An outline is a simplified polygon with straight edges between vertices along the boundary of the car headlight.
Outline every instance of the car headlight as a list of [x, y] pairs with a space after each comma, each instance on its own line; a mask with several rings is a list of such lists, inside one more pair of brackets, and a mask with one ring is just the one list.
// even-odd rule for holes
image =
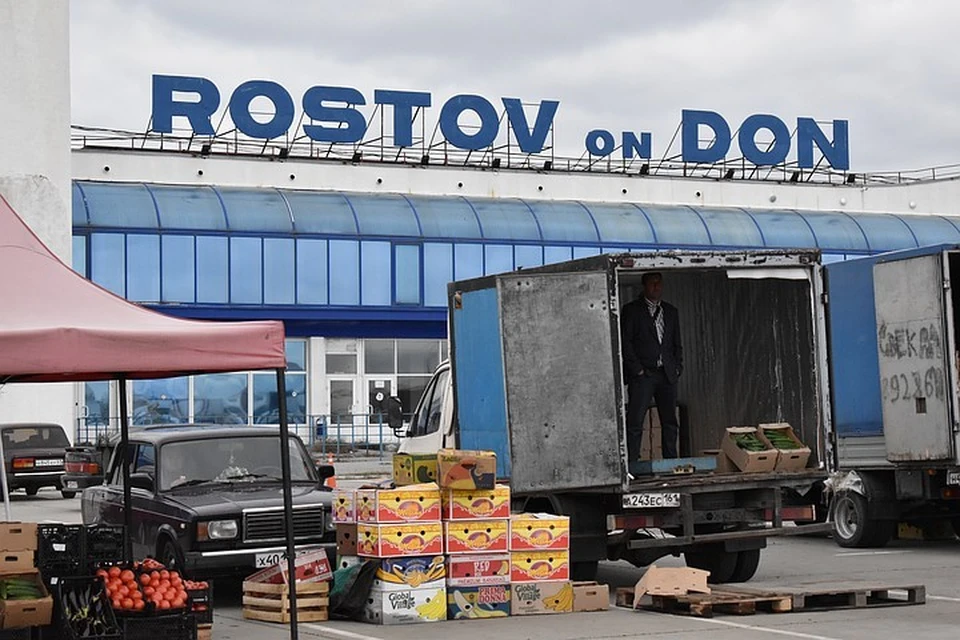
[[198, 523], [197, 532], [197, 537], [198, 541], [211, 540], [218, 540], [233, 539], [237, 537], [239, 532], [239, 528], [237, 520], [218, 520]]

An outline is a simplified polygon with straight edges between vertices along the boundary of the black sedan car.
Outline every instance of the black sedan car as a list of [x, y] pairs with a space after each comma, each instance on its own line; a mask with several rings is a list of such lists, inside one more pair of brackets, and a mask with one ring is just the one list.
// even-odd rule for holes
[[[279, 429], [264, 427], [186, 425], [142, 428], [130, 434], [127, 456], [121, 455], [120, 446], [113, 449], [104, 484], [84, 489], [81, 500], [83, 524], [123, 525], [122, 463], [129, 465], [131, 483], [133, 528], [131, 532], [135, 557], [153, 556], [169, 567], [175, 567], [191, 577], [249, 573], [278, 562], [284, 555], [285, 545]], [[294, 513], [294, 534], [298, 549], [324, 548], [332, 558], [335, 551], [335, 528], [331, 516], [332, 493], [322, 482], [334, 473], [331, 466], [316, 467], [300, 439], [292, 434], [289, 439]]]
[[65, 450], [70, 444], [63, 428], [57, 424], [36, 423], [0, 424], [0, 436], [3, 440], [7, 486], [9, 490], [24, 489], [28, 496], [34, 496], [42, 487], [54, 487], [61, 490], [64, 498], [73, 498], [76, 494], [75, 490], [66, 488], [62, 484], [64, 469]]

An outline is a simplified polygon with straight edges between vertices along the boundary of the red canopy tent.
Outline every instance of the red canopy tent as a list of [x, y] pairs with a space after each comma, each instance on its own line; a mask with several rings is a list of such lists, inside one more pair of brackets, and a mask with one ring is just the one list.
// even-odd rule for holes
[[[125, 380], [169, 377], [189, 374], [271, 369], [277, 372], [281, 444], [288, 439], [284, 371], [286, 366], [283, 324], [275, 321], [223, 323], [177, 319], [140, 307], [92, 283], [73, 271], [46, 247], [0, 195], [0, 287], [0, 385], [12, 382], [60, 382], [116, 379], [120, 381], [121, 451], [126, 451], [129, 428]], [[295, 575], [289, 449], [280, 445], [283, 477], [289, 575]], [[123, 464], [125, 531], [131, 531], [129, 467]], [[297, 637], [295, 590], [291, 590], [291, 637]], [[9, 520], [9, 502], [0, 440], [0, 476], [4, 483], [4, 500]], [[129, 538], [124, 545], [128, 556], [132, 555]]]

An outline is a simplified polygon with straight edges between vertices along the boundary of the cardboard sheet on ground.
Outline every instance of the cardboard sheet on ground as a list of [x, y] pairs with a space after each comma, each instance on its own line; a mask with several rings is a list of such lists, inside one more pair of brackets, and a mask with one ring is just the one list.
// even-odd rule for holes
[[711, 590], [707, 583], [708, 571], [687, 567], [658, 567], [654, 564], [650, 566], [635, 586], [633, 608], [638, 608], [644, 596], [677, 596], [693, 592], [710, 594]]

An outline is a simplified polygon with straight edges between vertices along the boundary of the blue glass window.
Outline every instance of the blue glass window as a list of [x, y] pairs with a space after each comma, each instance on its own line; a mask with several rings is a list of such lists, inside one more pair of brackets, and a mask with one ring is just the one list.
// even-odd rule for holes
[[156, 208], [150, 194], [144, 185], [108, 183], [80, 182], [84, 194], [91, 226], [100, 227], [145, 228], [155, 229], [158, 225]]
[[484, 271], [486, 275], [509, 272], [513, 270], [513, 247], [510, 245], [484, 245]]
[[821, 249], [858, 250], [869, 250], [864, 233], [853, 219], [842, 213], [801, 212], [800, 214], [811, 226], [817, 239], [818, 244]]
[[528, 203], [539, 221], [544, 241], [565, 242], [583, 242], [599, 240], [597, 229], [588, 211], [578, 203], [568, 202], [532, 201]]
[[423, 273], [424, 283], [424, 305], [429, 306], [445, 307], [447, 303], [447, 284], [454, 279], [453, 274], [453, 248], [451, 244], [425, 243], [423, 247], [424, 263]]
[[327, 244], [326, 240], [304, 239], [297, 239], [296, 243], [297, 285], [297, 303], [308, 305], [322, 305], [328, 303], [327, 286], [328, 265], [327, 260]]
[[82, 235], [74, 235], [72, 238], [72, 267], [79, 275], [87, 276], [87, 258], [86, 254], [87, 242], [87, 237]]
[[247, 410], [248, 374], [210, 374], [194, 376], [194, 421], [198, 423], [231, 424], [244, 424], [248, 423]]
[[88, 226], [88, 215], [86, 206], [82, 192], [78, 182], [72, 182], [72, 201], [71, 205], [72, 211], [72, 222], [73, 226]]
[[445, 197], [424, 197], [408, 196], [419, 218], [423, 237], [456, 238], [478, 238], [482, 237], [476, 216], [467, 201], [460, 197], [455, 198]]
[[301, 233], [336, 234], [356, 235], [358, 233], [356, 220], [350, 206], [345, 197], [339, 194], [295, 191], [283, 190], [283, 194], [289, 205], [293, 215], [296, 230]]
[[515, 264], [516, 268], [527, 268], [543, 266], [543, 250], [541, 246], [518, 245], [514, 247], [515, 257]]
[[573, 247], [573, 258], [576, 259], [593, 256], [600, 255], [600, 247]]
[[[83, 383], [86, 414], [83, 423], [90, 429], [100, 426], [108, 426], [110, 422], [110, 381], [104, 381]], [[78, 441], [93, 441], [95, 433], [91, 431], [85, 436], [78, 433]]]
[[130, 300], [146, 302], [156, 302], [160, 300], [160, 248], [159, 236], [155, 235], [129, 234], [127, 238], [127, 296]]
[[91, 270], [90, 277], [92, 281], [122, 297], [125, 296], [125, 239], [123, 234], [95, 233], [90, 236], [91, 248]]
[[165, 229], [222, 230], [227, 228], [223, 207], [216, 192], [211, 187], [185, 187], [162, 185], [150, 185], [150, 189], [157, 203], [161, 227]]
[[189, 422], [188, 381], [187, 377], [152, 380], [134, 380], [132, 386], [133, 395], [132, 412], [132, 423], [138, 425], [163, 424], [176, 424]]
[[161, 298], [164, 302], [193, 302], [195, 298], [195, 253], [193, 236], [176, 236], [166, 235], [161, 238], [161, 281], [162, 285]]
[[230, 239], [230, 294], [231, 302], [244, 304], [258, 304], [262, 302], [262, 246], [260, 238], [235, 237]]
[[911, 230], [900, 217], [888, 214], [851, 214], [867, 237], [870, 248], [874, 251], [885, 251], [917, 247], [918, 245]]
[[307, 346], [307, 342], [301, 339], [285, 340], [285, 355], [287, 362], [287, 366], [286, 370], [288, 373], [295, 372], [306, 371]]
[[827, 253], [825, 252], [821, 254], [821, 258], [822, 264], [828, 264], [836, 262], [843, 261], [846, 259], [844, 254]]
[[[253, 423], [258, 424], [279, 424], [279, 404], [277, 398], [276, 377], [264, 374], [253, 374]], [[288, 422], [292, 424], [306, 424], [306, 375], [287, 375], [285, 381], [287, 401], [287, 414]]]
[[639, 208], [628, 204], [609, 204], [591, 203], [586, 205], [592, 214], [600, 233], [600, 240], [604, 242], [622, 242], [642, 244], [654, 244], [656, 240], [653, 229], [649, 220]]
[[711, 242], [706, 229], [699, 215], [688, 207], [663, 207], [644, 205], [642, 209], [649, 219], [656, 232], [658, 242], [669, 247], [682, 245], [711, 246]]
[[263, 274], [264, 290], [263, 295], [265, 304], [293, 304], [295, 300], [295, 247], [293, 239], [285, 238], [264, 238], [263, 243]]
[[416, 245], [406, 245], [400, 244], [395, 246], [395, 284], [394, 295], [396, 304], [413, 304], [417, 305], [421, 304], [420, 287], [420, 248]]
[[765, 245], [757, 225], [750, 216], [740, 209], [731, 208], [719, 209], [708, 209], [697, 207], [698, 211], [709, 229], [713, 244], [717, 246], [763, 248]]
[[352, 205], [358, 220], [360, 233], [366, 235], [420, 237], [420, 231], [415, 214], [406, 199], [401, 196], [388, 194], [360, 195], [349, 194], [348, 199]]
[[544, 264], [551, 264], [568, 261], [568, 260], [572, 259], [572, 247], [552, 246], [548, 246], [544, 248]]
[[330, 266], [330, 304], [337, 305], [356, 305], [360, 303], [359, 243], [355, 241], [337, 240], [331, 240], [329, 244]]
[[229, 298], [229, 281], [228, 246], [226, 237], [206, 236], [198, 236], [196, 239], [197, 303], [227, 303]]
[[371, 305], [386, 306], [391, 304], [391, 285], [392, 279], [391, 256], [391, 246], [389, 242], [366, 241], [361, 243], [361, 254], [362, 260], [361, 271], [362, 305]]
[[228, 227], [232, 230], [289, 233], [293, 230], [292, 220], [286, 204], [277, 190], [270, 189], [234, 188], [218, 188], [227, 217]]
[[817, 248], [817, 242], [809, 226], [800, 215], [793, 211], [780, 211], [750, 210], [749, 212], [760, 227], [767, 247], [790, 248]]
[[502, 240], [541, 240], [540, 233], [535, 219], [529, 208], [521, 201], [513, 199], [470, 199], [480, 221], [484, 238]]
[[478, 277], [483, 275], [483, 249], [482, 245], [474, 244], [456, 244], [454, 250], [454, 280], [460, 280]]

